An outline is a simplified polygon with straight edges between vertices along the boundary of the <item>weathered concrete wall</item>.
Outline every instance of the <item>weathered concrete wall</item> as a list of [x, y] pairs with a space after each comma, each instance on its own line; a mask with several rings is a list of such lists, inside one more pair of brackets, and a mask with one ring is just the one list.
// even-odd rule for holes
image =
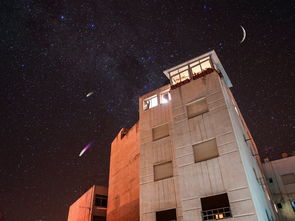
[[121, 130], [116, 138], [112, 142], [110, 162], [109, 187], [108, 203], [107, 218], [108, 221], [139, 221], [139, 139], [138, 141], [139, 135], [138, 124], [135, 124], [121, 140]]
[[[291, 201], [295, 201], [295, 183], [285, 184], [282, 181], [281, 176], [287, 174], [295, 174], [295, 156], [289, 157], [273, 161], [263, 163], [263, 167], [267, 180], [269, 186], [274, 200], [276, 204], [281, 203], [282, 208], [277, 208], [280, 216], [280, 220], [284, 221], [288, 221], [295, 220], [295, 213], [291, 206]], [[268, 181], [272, 178], [272, 182]]]
[[95, 194], [106, 195], [106, 197], [108, 192], [107, 187], [96, 186], [92, 186], [88, 191], [84, 193], [81, 197], [70, 206], [69, 211], [68, 217], [68, 221], [92, 221], [92, 216], [95, 215], [102, 216], [106, 216], [106, 210], [105, 208], [95, 207], [94, 203], [95, 195]]
[[[200, 79], [191, 81], [191, 82], [181, 87], [171, 91], [172, 100], [172, 104], [174, 140], [176, 152], [176, 161], [179, 174], [179, 187], [182, 209], [182, 214], [178, 213], [178, 215], [182, 215], [184, 220], [188, 221], [193, 220], [202, 220], [201, 215], [202, 207], [201, 209], [200, 198], [223, 193], [227, 193], [228, 195], [233, 217], [232, 220], [257, 220], [254, 207], [249, 190], [246, 177], [243, 166], [237, 146], [237, 142], [234, 135], [232, 126], [218, 74], [214, 72]], [[195, 163], [192, 145], [203, 142], [212, 138], [216, 139], [219, 156], [205, 161]], [[206, 97], [209, 111], [193, 118], [188, 119], [186, 105], [191, 102]]]
[[[172, 126], [171, 111], [171, 102], [163, 104], [158, 103], [158, 106], [145, 111], [143, 111], [142, 105], [144, 99], [157, 94], [159, 97], [160, 93], [170, 88], [170, 84], [145, 95], [139, 99], [139, 107], [140, 119], [139, 123], [140, 133], [140, 221], [151, 221], [155, 220], [155, 211], [167, 209], [176, 208], [177, 204], [175, 176], [176, 176], [174, 150], [171, 135]], [[156, 165], [172, 161], [173, 169], [173, 177], [155, 181], [154, 178], [154, 165]], [[168, 123], [169, 135], [161, 139], [153, 140], [153, 129], [165, 124]]]

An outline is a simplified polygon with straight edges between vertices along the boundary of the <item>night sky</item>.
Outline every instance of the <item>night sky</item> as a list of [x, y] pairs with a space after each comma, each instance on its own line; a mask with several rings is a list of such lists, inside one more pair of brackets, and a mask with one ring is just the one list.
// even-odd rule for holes
[[[274, 159], [279, 157], [280, 153], [295, 150], [295, 106], [294, 23], [294, 1], [257, 1], [222, 1], [174, 1], [140, 0], [134, 1], [62, 0], [2, 0], [0, 4], [0, 50], [1, 54], [0, 69], [0, 96], [1, 106], [0, 123], [1, 129], [0, 164], [0, 210], [5, 216], [5, 221], [65, 221], [67, 217], [68, 207], [72, 203], [93, 184], [108, 185], [108, 179], [110, 144], [122, 127], [131, 127], [138, 119], [138, 97], [168, 83], [162, 71], [173, 66], [214, 49], [218, 55], [234, 86], [232, 90], [242, 112], [263, 157], [267, 155]], [[79, 158], [79, 153], [89, 142], [94, 142], [93, 146]], [[246, 29], [247, 36], [241, 45], [242, 33], [241, 25]], [[92, 96], [86, 97], [89, 92], [93, 92]]]

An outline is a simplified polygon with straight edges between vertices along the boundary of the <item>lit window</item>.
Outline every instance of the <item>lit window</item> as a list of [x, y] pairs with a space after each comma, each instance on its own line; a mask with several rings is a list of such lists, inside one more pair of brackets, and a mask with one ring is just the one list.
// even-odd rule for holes
[[201, 64], [202, 70], [206, 70], [207, 68], [211, 68], [211, 65], [209, 60], [206, 61], [202, 63]]
[[202, 72], [200, 65], [196, 65], [198, 66], [192, 67], [192, 73], [195, 75], [201, 72]]
[[231, 217], [232, 217], [230, 206], [228, 198], [227, 193], [223, 193], [225, 194], [216, 195], [203, 198], [201, 198], [202, 214], [203, 221], [204, 220], [214, 220], [225, 219]]
[[184, 66], [176, 70], [172, 71], [169, 73], [171, 81], [171, 82], [173, 85], [178, 83], [181, 82], [185, 81], [186, 79], [190, 79], [189, 73], [188, 66]]
[[143, 103], [143, 109], [146, 110], [150, 109], [157, 106], [158, 104], [158, 100], [157, 95], [150, 97], [144, 100]]
[[169, 91], [164, 91], [164, 92], [160, 94], [160, 103], [163, 104], [167, 103], [171, 100], [171, 96]]

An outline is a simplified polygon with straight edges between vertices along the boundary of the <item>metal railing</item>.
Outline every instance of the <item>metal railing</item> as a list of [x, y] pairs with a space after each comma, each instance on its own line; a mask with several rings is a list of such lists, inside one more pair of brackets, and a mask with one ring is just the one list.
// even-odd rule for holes
[[202, 219], [205, 220], [217, 220], [224, 219], [232, 217], [232, 216], [231, 212], [230, 207], [225, 207], [221, 208], [218, 208], [210, 210], [205, 210], [201, 212], [202, 214]]

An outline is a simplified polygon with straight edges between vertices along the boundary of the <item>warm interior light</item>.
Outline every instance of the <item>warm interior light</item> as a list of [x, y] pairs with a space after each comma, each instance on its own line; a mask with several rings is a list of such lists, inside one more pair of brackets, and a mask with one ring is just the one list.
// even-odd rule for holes
[[223, 214], [216, 214], [215, 217], [215, 219], [223, 219], [224, 218]]

